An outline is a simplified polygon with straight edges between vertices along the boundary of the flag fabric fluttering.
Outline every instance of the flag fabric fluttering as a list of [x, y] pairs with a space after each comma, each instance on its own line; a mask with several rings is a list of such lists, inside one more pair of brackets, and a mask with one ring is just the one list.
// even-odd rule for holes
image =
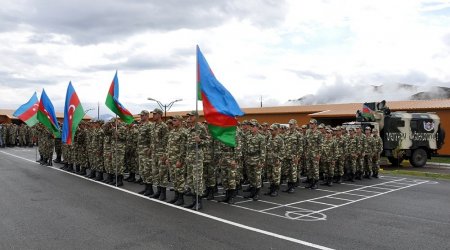
[[17, 117], [31, 127], [38, 123], [37, 116], [37, 114], [39, 106], [39, 100], [38, 100], [36, 92], [34, 92], [34, 93], [27, 103], [26, 103], [22, 105], [14, 112], [13, 116]]
[[373, 110], [368, 106], [365, 104], [363, 104], [362, 115], [366, 120], [370, 121], [374, 120]]
[[55, 137], [56, 138], [60, 138], [61, 134], [60, 132], [60, 128], [58, 123], [54, 109], [54, 107], [46, 93], [44, 89], [43, 89], [40, 100], [39, 107], [37, 114], [37, 119], [46, 127], [52, 132]]
[[199, 47], [197, 45], [197, 90], [198, 92], [197, 99], [202, 101], [203, 105], [203, 110], [205, 118], [208, 124], [208, 128], [212, 136], [218, 140], [229, 146], [234, 147], [236, 146], [236, 135], [237, 119], [234, 117], [245, 115], [242, 111], [232, 95], [215, 77]]
[[64, 120], [62, 130], [62, 141], [64, 144], [71, 145], [72, 143], [78, 126], [85, 114], [77, 94], [70, 81], [67, 90], [64, 111]]
[[133, 115], [119, 102], [119, 84], [117, 74], [117, 70], [109, 89], [105, 103], [108, 108], [122, 119], [125, 123], [130, 124], [134, 121]]

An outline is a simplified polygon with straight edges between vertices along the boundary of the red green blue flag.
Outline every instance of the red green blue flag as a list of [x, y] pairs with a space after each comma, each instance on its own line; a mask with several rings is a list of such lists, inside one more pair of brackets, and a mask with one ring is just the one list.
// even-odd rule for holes
[[370, 121], [373, 120], [374, 120], [373, 110], [367, 105], [365, 104], [363, 104], [362, 115], [365, 119]]
[[40, 100], [37, 116], [38, 121], [39, 121], [52, 132], [56, 139], [61, 137], [60, 131], [60, 128], [57, 120], [53, 105], [46, 93], [44, 89], [43, 89]]
[[208, 123], [208, 128], [212, 136], [216, 139], [231, 147], [236, 147], [236, 132], [237, 124], [236, 116], [243, 116], [244, 114], [234, 98], [228, 90], [216, 79], [205, 58], [201, 52], [199, 47], [197, 45], [197, 76], [198, 100], [202, 100], [203, 104], [203, 109], [205, 118]]
[[109, 89], [105, 103], [108, 108], [122, 119], [125, 123], [130, 124], [134, 121], [133, 115], [119, 102], [119, 83], [117, 75], [117, 70]]
[[67, 90], [64, 111], [64, 120], [62, 130], [62, 142], [68, 145], [71, 145], [75, 135], [78, 126], [84, 116], [84, 111], [77, 94], [74, 89], [70, 81]]
[[13, 116], [17, 117], [31, 127], [38, 123], [37, 116], [38, 109], [39, 105], [39, 100], [38, 100], [36, 92], [35, 92], [29, 100], [28, 102], [22, 105], [14, 112]]

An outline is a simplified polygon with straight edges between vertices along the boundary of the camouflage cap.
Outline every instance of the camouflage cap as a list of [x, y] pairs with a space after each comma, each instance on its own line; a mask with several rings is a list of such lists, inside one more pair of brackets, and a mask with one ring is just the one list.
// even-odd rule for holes
[[166, 122], [166, 124], [172, 124], [173, 120], [172, 119], [168, 119]]
[[371, 129], [368, 125], [367, 127], [366, 125], [365, 130], [369, 130], [370, 132]]
[[172, 118], [170, 119], [175, 120], [183, 120], [183, 116], [179, 115], [175, 115], [170, 117]]
[[242, 125], [248, 125], [248, 121], [247, 120], [243, 120], [242, 123]]
[[327, 129], [326, 132], [327, 133], [332, 133], [332, 130], [331, 129]]
[[321, 124], [317, 127], [320, 129], [324, 129], [326, 127], [322, 124]]
[[378, 132], [378, 130], [379, 129], [373, 128], [372, 132]]
[[149, 115], [149, 112], [146, 110], [142, 110], [140, 113], [140, 115]]
[[328, 131], [329, 130], [332, 128], [330, 125], [326, 125], [325, 127]]
[[311, 119], [309, 123], [312, 124], [310, 123], [317, 124], [317, 120], [315, 119]]
[[255, 126], [259, 125], [257, 120], [255, 119], [251, 119], [249, 123], [251, 125]]
[[336, 129], [337, 130], [341, 130], [341, 126], [336, 126], [335, 130]]
[[161, 109], [157, 108], [156, 108], [151, 112], [154, 113], [161, 114], [162, 116], [163, 112]]
[[297, 121], [294, 119], [290, 119], [288, 123], [291, 124], [297, 124]]
[[303, 129], [307, 129], [307, 125], [302, 125], [301, 128]]
[[355, 130], [353, 128], [349, 128], [348, 130], [349, 132], [353, 132]]
[[276, 124], [272, 124], [269, 128], [269, 130], [277, 130], [278, 128], [278, 126]]
[[356, 128], [357, 131], [357, 129], [361, 129], [360, 125], [359, 127], [358, 125]]
[[186, 114], [188, 116], [196, 116], [199, 114], [195, 111], [191, 111]]
[[265, 126], [267, 126], [270, 125], [266, 122], [264, 122], [260, 125]]

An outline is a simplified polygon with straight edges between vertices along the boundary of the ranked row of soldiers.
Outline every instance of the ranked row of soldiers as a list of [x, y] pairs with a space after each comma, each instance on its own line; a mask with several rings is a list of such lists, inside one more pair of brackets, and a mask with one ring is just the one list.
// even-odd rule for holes
[[[300, 184], [300, 176], [306, 176], [305, 188], [316, 189], [319, 179], [323, 180], [322, 184], [330, 186], [343, 180], [351, 181], [378, 176], [378, 167], [382, 144], [378, 131], [365, 128], [363, 134], [360, 128], [326, 127], [322, 124], [318, 125], [316, 119], [311, 119], [309, 126], [298, 126], [295, 119], [289, 120], [289, 128], [285, 129], [279, 124], [259, 124], [257, 120], [244, 121], [237, 129], [235, 146], [231, 146], [214, 139], [208, 132], [207, 124], [196, 122], [196, 111], [188, 113], [186, 120], [181, 116], [175, 115], [167, 122], [163, 122], [161, 109], [154, 109], [151, 122], [149, 111], [143, 110], [140, 114], [141, 118], [138, 124], [127, 125], [116, 119], [106, 122], [81, 123], [76, 133], [73, 145], [56, 145], [56, 162], [64, 162], [62, 169], [80, 174], [113, 185], [122, 186], [124, 181], [140, 183], [145, 187], [138, 193], [163, 201], [167, 199], [167, 187], [172, 183], [174, 195], [168, 202], [188, 208], [202, 209], [202, 198], [215, 199], [218, 184], [224, 188], [225, 195], [217, 201], [233, 204], [239, 189], [246, 193], [245, 198], [259, 199], [264, 180], [269, 181], [269, 188], [263, 195], [277, 196], [282, 182], [287, 182], [287, 188], [283, 191], [292, 194]], [[41, 158], [51, 165], [50, 142], [51, 135], [43, 129], [39, 141]], [[185, 196], [192, 197], [191, 202], [185, 203]], [[247, 189], [241, 190], [244, 184], [248, 184]], [[126, 169], [130, 175], [124, 179]]]

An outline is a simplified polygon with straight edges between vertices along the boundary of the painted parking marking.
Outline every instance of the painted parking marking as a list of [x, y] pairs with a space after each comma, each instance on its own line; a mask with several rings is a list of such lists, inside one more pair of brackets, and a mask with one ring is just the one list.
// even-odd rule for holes
[[[327, 219], [325, 212], [329, 210], [337, 208], [389, 193], [422, 184], [426, 183], [429, 181], [415, 180], [411, 180], [404, 178], [384, 178], [388, 181], [366, 186], [357, 184], [348, 186], [355, 186], [356, 188], [341, 192], [335, 191], [327, 190], [330, 194], [300, 201], [284, 204], [273, 203], [274, 206], [264, 209], [254, 210], [257, 212], [271, 215], [292, 220], [305, 221], [322, 221]], [[327, 206], [321, 209], [311, 209], [312, 204]], [[324, 199], [333, 199], [343, 201], [338, 204], [331, 204], [334, 202]], [[268, 201], [260, 200], [257, 202], [266, 202]], [[238, 203], [235, 207], [241, 207]], [[284, 212], [284, 216], [279, 215]], [[249, 209], [247, 206], [243, 209]], [[297, 210], [292, 210], [293, 207]], [[351, 197], [357, 198], [355, 199], [349, 197]]]

